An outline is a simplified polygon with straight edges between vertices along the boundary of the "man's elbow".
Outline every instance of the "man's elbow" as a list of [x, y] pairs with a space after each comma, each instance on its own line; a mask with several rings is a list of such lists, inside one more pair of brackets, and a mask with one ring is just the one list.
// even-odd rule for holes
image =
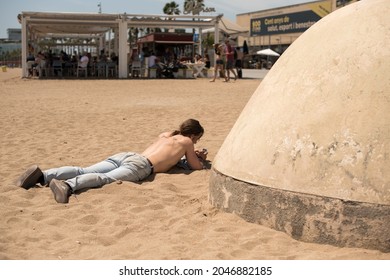
[[203, 168], [203, 166], [199, 167], [190, 168], [193, 170], [202, 170]]
[[204, 169], [204, 166], [202, 162], [198, 162], [200, 163], [195, 165], [197, 166], [191, 166], [191, 169], [194, 170], [200, 170]]

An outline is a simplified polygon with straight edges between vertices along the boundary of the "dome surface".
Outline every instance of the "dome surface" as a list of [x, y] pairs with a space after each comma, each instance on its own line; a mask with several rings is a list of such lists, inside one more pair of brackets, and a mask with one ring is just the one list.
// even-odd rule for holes
[[297, 192], [356, 201], [390, 205], [390, 16], [390, 2], [386, 0], [365, 0], [340, 9], [323, 18], [300, 36], [286, 51], [272, 68], [255, 92], [246, 106], [217, 154], [214, 164], [216, 170], [225, 175], [248, 183]]
[[209, 197], [211, 204], [228, 212], [235, 213], [247, 221], [261, 224], [286, 233], [298, 240], [341, 246], [370, 248], [390, 252], [390, 156], [390, 16], [390, 0], [363, 0], [340, 9], [323, 18], [300, 36], [283, 54], [258, 87], [244, 109], [216, 155], [210, 180]]

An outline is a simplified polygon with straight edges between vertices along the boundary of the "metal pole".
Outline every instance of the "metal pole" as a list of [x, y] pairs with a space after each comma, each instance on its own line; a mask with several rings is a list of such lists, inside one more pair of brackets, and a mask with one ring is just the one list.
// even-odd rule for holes
[[[221, 19], [217, 19], [215, 22], [214, 29], [214, 42], [215, 44], [219, 43], [219, 20]], [[216, 55], [214, 55], [213, 58], [213, 67], [216, 67]]]
[[126, 19], [122, 19], [118, 21], [118, 30], [116, 33], [116, 37], [118, 37], [119, 45], [118, 57], [119, 61], [118, 77], [121, 78], [128, 78], [128, 68], [127, 55], [128, 51], [127, 44], [127, 29], [128, 27]]
[[27, 42], [27, 21], [26, 17], [22, 15], [22, 47], [22, 77], [24, 78], [28, 76], [27, 69], [27, 47], [28, 49]]

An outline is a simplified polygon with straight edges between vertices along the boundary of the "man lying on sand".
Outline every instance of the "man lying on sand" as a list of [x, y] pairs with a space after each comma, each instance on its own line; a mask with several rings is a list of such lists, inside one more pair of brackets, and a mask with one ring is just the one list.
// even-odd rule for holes
[[179, 130], [172, 132], [166, 132], [159, 135], [158, 139], [141, 154], [130, 152], [125, 152], [116, 154], [101, 162], [86, 168], [79, 167], [67, 166], [42, 171], [36, 164], [27, 169], [18, 179], [16, 183], [18, 187], [28, 189], [39, 183], [43, 186], [48, 184], [54, 195], [55, 200], [59, 203], [68, 203], [70, 195], [76, 191], [88, 188], [99, 187], [119, 180], [133, 182], [140, 181], [146, 178], [153, 173], [166, 172], [174, 166], [185, 156], [188, 166], [194, 170], [199, 170], [204, 168], [203, 162], [207, 157], [207, 150], [195, 150], [194, 145], [203, 136], [204, 130], [198, 121], [193, 119], [188, 119], [181, 124]]

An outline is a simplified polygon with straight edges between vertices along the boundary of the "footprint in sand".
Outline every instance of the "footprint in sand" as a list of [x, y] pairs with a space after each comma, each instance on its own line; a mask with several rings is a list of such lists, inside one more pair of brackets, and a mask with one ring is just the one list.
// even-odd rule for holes
[[81, 224], [86, 225], [94, 225], [98, 223], [99, 219], [97, 216], [93, 215], [87, 215], [83, 217], [78, 220]]

